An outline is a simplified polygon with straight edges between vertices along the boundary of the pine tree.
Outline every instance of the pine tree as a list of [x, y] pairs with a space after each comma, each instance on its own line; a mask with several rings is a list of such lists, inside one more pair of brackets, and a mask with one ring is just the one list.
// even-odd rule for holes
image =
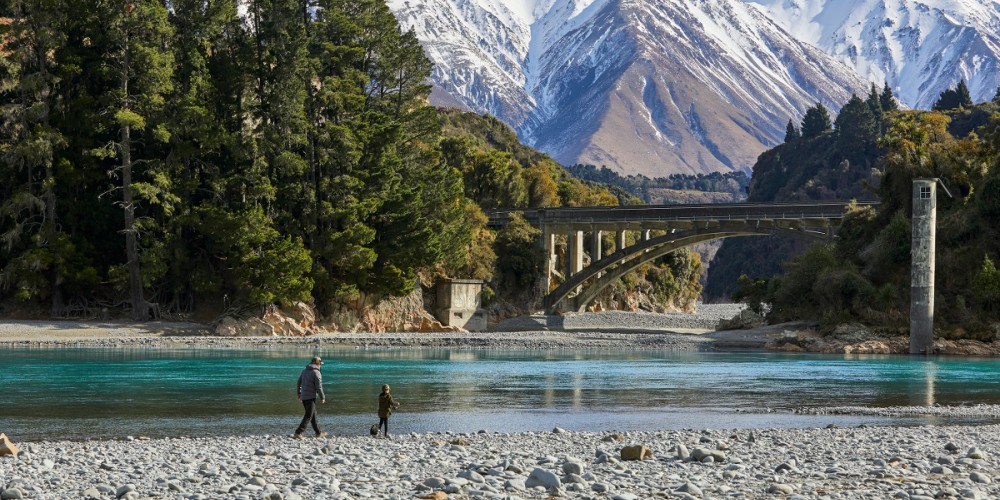
[[874, 83], [872, 82], [869, 95], [865, 102], [871, 112], [874, 128], [874, 132], [876, 136], [882, 133], [882, 126], [884, 119], [884, 112], [882, 108], [880, 96]]
[[796, 141], [801, 138], [801, 134], [798, 128], [796, 127], [790, 118], [786, 126], [786, 133], [784, 139], [784, 143], [788, 144]]
[[832, 130], [832, 123], [828, 111], [821, 103], [817, 103], [816, 105], [808, 109], [806, 112], [801, 125], [801, 130], [802, 138], [809, 138], [816, 137], [825, 132]]
[[0, 238], [0, 291], [13, 288], [20, 299], [50, 298], [53, 316], [62, 314], [64, 305], [61, 284], [66, 274], [66, 263], [73, 248], [58, 222], [56, 166], [67, 139], [50, 118], [59, 111], [60, 102], [57, 52], [66, 42], [68, 8], [61, 0], [19, 0], [9, 4], [11, 17], [4, 36], [3, 79], [0, 90], [0, 104], [4, 111], [0, 116], [4, 148], [0, 148]]
[[967, 86], [964, 79], [962, 78], [956, 87], [956, 91], [958, 102], [958, 107], [965, 108], [972, 107], [973, 104], [968, 87]]
[[954, 109], [972, 107], [972, 102], [968, 89], [963, 78], [957, 85], [955, 89], [949, 88], [941, 92], [938, 99], [933, 106], [933, 110], [938, 111], [942, 111]]
[[865, 101], [873, 115], [874, 116], [881, 116], [883, 112], [880, 97], [877, 89], [874, 83], [871, 83], [869, 95], [867, 97]]
[[837, 116], [836, 123], [837, 138], [841, 149], [854, 164], [863, 160], [866, 154], [874, 145], [878, 137], [878, 129], [877, 124], [869, 106], [856, 95], [852, 95], [851, 99], [846, 103]]
[[994, 104], [1000, 105], [1000, 88], [999, 86], [992, 100]]
[[883, 112], [898, 111], [898, 104], [894, 96], [892, 91], [887, 82], [884, 82], [883, 90], [879, 97]]
[[105, 105], [107, 122], [100, 125], [113, 134], [109, 144], [94, 151], [113, 161], [108, 173], [120, 180], [121, 206], [124, 213], [124, 226], [127, 285], [133, 320], [144, 321], [156, 313], [145, 297], [145, 283], [156, 278], [143, 275], [140, 236], [148, 221], [144, 218], [141, 225], [137, 219], [137, 209], [142, 201], [158, 195], [157, 181], [167, 181], [151, 171], [146, 175], [152, 182], [140, 180], [140, 168], [149, 169], [153, 158], [141, 158], [142, 153], [170, 138], [162, 114], [166, 94], [171, 90], [173, 59], [164, 41], [172, 37], [166, 8], [157, 1], [121, 4], [105, 4], [95, 10], [100, 26], [90, 26], [96, 30], [103, 30], [104, 61], [107, 69], [107, 89], [101, 97]]
[[242, 189], [229, 189], [227, 184], [242, 184], [239, 175], [245, 156], [239, 153], [239, 134], [229, 128], [238, 121], [240, 107], [226, 88], [227, 82], [243, 79], [240, 56], [231, 50], [243, 33], [232, 28], [240, 22], [234, 0], [224, 0], [207, 3], [200, 0], [173, 0], [170, 18], [174, 36], [171, 44], [175, 58], [174, 82], [165, 118], [172, 133], [163, 153], [165, 176], [171, 180], [169, 197], [162, 197], [160, 215], [164, 233], [169, 235], [159, 257], [170, 264], [162, 286], [162, 307], [172, 311], [188, 312], [195, 302], [213, 301], [222, 296], [239, 297], [228, 276], [219, 277], [221, 269], [213, 259], [236, 263], [238, 256], [218, 251], [211, 255], [197, 251], [191, 241], [217, 240], [220, 235], [204, 235], [199, 215], [208, 213], [221, 218], [218, 212], [207, 212], [211, 206], [229, 216], [243, 209], [242, 203], [235, 203], [231, 191], [242, 193]]

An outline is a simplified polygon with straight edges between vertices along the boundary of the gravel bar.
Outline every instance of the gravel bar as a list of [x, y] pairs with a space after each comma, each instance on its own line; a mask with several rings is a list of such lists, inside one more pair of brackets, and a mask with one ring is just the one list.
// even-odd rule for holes
[[[297, 440], [282, 436], [61, 441], [22, 443], [20, 456], [0, 456], [0, 498], [60, 499], [65, 498], [277, 499], [544, 498], [557, 497], [591, 499], [704, 498], [888, 498], [910, 499], [955, 498], [983, 499], [1000, 497], [1000, 425], [977, 426], [875, 427], [784, 429], [577, 433], [560, 429], [536, 433], [409, 434], [390, 440], [356, 436], [335, 436]], [[645, 461], [623, 460], [622, 448], [642, 445], [652, 453]]]

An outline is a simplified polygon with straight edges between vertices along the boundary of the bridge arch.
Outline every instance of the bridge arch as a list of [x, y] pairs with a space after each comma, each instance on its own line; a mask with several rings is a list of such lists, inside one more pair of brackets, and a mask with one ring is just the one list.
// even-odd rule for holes
[[[813, 238], [832, 238], [836, 227], [849, 205], [878, 206], [877, 202], [851, 200], [772, 203], [753, 203], [604, 207], [581, 207], [494, 211], [489, 216], [491, 228], [506, 225], [515, 211], [521, 213], [527, 221], [541, 230], [540, 244], [544, 257], [544, 272], [537, 287], [545, 310], [551, 312], [561, 309], [582, 311], [601, 291], [626, 273], [649, 261], [681, 248], [714, 239], [742, 236], [778, 235]], [[602, 253], [602, 233], [615, 233], [615, 252], [605, 257]], [[625, 232], [640, 231], [639, 241], [626, 248]], [[565, 252], [561, 258], [556, 253], [557, 235], [565, 235]], [[584, 232], [590, 232], [592, 237], [589, 253], [584, 249]], [[562, 283], [552, 290], [553, 276], [560, 278]], [[652, 231], [665, 231], [663, 236], [651, 237]], [[589, 254], [590, 265], [584, 266], [584, 254]], [[562, 266], [555, 266], [560, 259]]]
[[[804, 237], [812, 239], [826, 239], [827, 235], [780, 228], [732, 228], [726, 229], [719, 227], [690, 230], [679, 234], [668, 234], [638, 243], [612, 253], [575, 274], [543, 297], [543, 306], [547, 314], [551, 314], [560, 309], [581, 312], [605, 289], [626, 274], [642, 265], [679, 249], [709, 240], [743, 236], [766, 236], [780, 234], [792, 237]], [[582, 287], [584, 283], [596, 277], [588, 286]], [[579, 293], [571, 296], [579, 288]]]

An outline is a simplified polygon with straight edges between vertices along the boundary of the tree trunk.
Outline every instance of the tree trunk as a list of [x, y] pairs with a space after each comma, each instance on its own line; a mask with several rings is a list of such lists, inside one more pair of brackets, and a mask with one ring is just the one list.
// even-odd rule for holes
[[135, 225], [135, 206], [131, 183], [132, 179], [130, 141], [130, 126], [124, 125], [121, 135], [122, 145], [122, 176], [125, 228], [127, 267], [129, 276], [129, 294], [132, 307], [132, 319], [136, 321], [144, 321], [149, 319], [149, 308], [144, 298], [144, 294], [138, 248], [137, 231]]
[[[132, 188], [132, 170], [130, 125], [126, 123], [122, 127], [121, 133], [122, 177], [127, 266], [129, 277], [129, 295], [132, 308], [132, 320], [137, 321], [145, 321], [149, 319], [149, 306], [145, 300], [139, 255], [137, 232], [135, 225], [135, 206]], [[124, 109], [129, 110], [129, 89], [130, 59], [128, 34], [126, 34], [124, 57], [123, 86]]]

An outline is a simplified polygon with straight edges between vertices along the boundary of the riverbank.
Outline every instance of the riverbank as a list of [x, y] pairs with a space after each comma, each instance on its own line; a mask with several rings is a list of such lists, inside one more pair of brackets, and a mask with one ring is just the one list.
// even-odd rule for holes
[[[718, 321], [734, 317], [745, 307], [741, 304], [700, 304], [696, 313], [655, 313], [611, 311], [566, 314], [561, 316], [530, 315], [509, 319], [488, 332], [339, 332], [300, 336], [269, 336], [231, 337], [215, 335], [211, 325], [198, 323], [152, 322], [0, 321], [0, 346], [39, 347], [66, 346], [141, 346], [225, 348], [294, 347], [424, 348], [593, 349], [621, 350], [658, 349], [681, 351], [760, 351], [853, 354], [907, 354], [909, 341], [905, 336], [887, 337], [868, 331], [861, 325], [844, 324], [831, 334], [821, 335], [817, 323], [801, 321], [741, 330], [715, 331]], [[938, 339], [935, 343], [935, 354], [974, 356], [1000, 356], [1000, 342]]]
[[[23, 443], [24, 455], [0, 457], [0, 488], [3, 498], [284, 498], [545, 498], [550, 497], [631, 499], [661, 497], [697, 498], [706, 497], [764, 498], [776, 495], [798, 495], [802, 498], [996, 498], [1000, 494], [1000, 425], [970, 427], [952, 426], [675, 431], [615, 433], [540, 432], [536, 433], [414, 434], [385, 439], [337, 436], [296, 440], [283, 436], [70, 441]], [[653, 455], [645, 461], [621, 461], [622, 447], [644, 445]]]
[[47, 321], [0, 321], [0, 346], [73, 346], [80, 345], [103, 346], [127, 345], [231, 347], [286, 346], [335, 347], [432, 347], [565, 349], [663, 349], [689, 351], [711, 349], [712, 340], [702, 335], [713, 330], [719, 319], [736, 314], [742, 306], [736, 304], [702, 305], [697, 313], [670, 313], [666, 314], [610, 312], [574, 314], [562, 316], [527, 316], [503, 322], [495, 331], [479, 332], [397, 332], [383, 333], [349, 332], [321, 333], [309, 336], [227, 337], [213, 335], [211, 327], [205, 324], [157, 322], [141, 323]]

